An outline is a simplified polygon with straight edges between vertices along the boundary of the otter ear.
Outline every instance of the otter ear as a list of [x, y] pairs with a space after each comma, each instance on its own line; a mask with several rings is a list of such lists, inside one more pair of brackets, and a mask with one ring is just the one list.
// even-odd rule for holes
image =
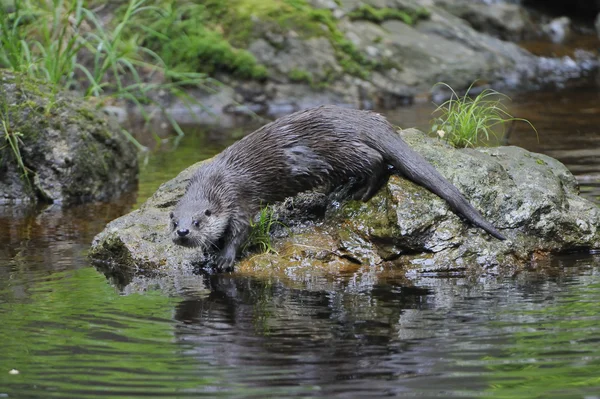
[[172, 212], [171, 211], [169, 215], [170, 219], [173, 219], [174, 217], [174, 213]]
[[207, 217], [210, 216], [211, 216], [212, 212], [208, 209], [207, 208], [204, 212], [204, 213]]

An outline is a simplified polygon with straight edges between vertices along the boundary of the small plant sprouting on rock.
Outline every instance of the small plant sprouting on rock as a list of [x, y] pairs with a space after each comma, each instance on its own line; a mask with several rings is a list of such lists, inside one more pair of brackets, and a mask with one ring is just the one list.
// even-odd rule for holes
[[262, 208], [257, 217], [250, 221], [250, 226], [251, 228], [250, 233], [243, 247], [244, 251], [253, 248], [258, 248], [260, 253], [277, 253], [272, 246], [270, 232], [273, 225], [279, 223], [275, 217], [273, 207], [267, 206]]
[[432, 132], [436, 133], [440, 138], [459, 148], [473, 147], [482, 139], [488, 140], [492, 137], [504, 136], [506, 129], [506, 124], [519, 121], [527, 123], [537, 133], [535, 127], [526, 119], [513, 117], [507, 110], [503, 100], [510, 100], [509, 97], [492, 89], [485, 89], [473, 99], [469, 94], [474, 84], [468, 88], [463, 97], [459, 96], [452, 87], [445, 83], [437, 83], [448, 88], [452, 94], [449, 99], [437, 107], [433, 114], [439, 114], [432, 122]]
[[0, 137], [3, 137], [6, 144], [0, 144], [0, 156], [3, 149], [9, 147], [17, 164], [19, 169], [22, 173], [23, 180], [24, 180], [28, 187], [31, 187], [31, 183], [29, 179], [29, 170], [25, 165], [21, 153], [20, 146], [22, 133], [11, 128], [8, 110], [8, 106], [5, 102], [0, 110]]

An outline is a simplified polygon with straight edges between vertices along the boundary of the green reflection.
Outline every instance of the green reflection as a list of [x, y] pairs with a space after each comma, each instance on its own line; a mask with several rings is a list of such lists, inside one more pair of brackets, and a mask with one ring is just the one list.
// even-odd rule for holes
[[494, 325], [513, 339], [504, 348], [502, 356], [491, 356], [484, 359], [485, 365], [494, 372], [490, 376], [488, 396], [502, 398], [535, 398], [582, 397], [600, 392], [600, 306], [600, 286], [597, 275], [591, 285], [584, 285], [585, 281], [572, 286], [557, 299], [548, 298], [548, 304], [540, 304], [538, 309], [510, 313], [504, 320], [511, 320]]
[[[201, 376], [183, 380], [177, 377], [191, 373], [192, 365], [183, 359], [180, 348], [174, 342], [172, 315], [174, 307], [178, 301], [156, 292], [148, 292], [143, 295], [119, 296], [103, 277], [91, 267], [70, 272], [53, 274], [51, 280], [39, 283], [27, 292], [27, 299], [0, 304], [0, 394], [32, 395], [38, 397], [83, 397], [100, 393], [113, 393], [112, 397], [129, 397], [135, 392], [174, 393], [215, 382]], [[11, 369], [19, 370], [19, 375], [8, 374]]]

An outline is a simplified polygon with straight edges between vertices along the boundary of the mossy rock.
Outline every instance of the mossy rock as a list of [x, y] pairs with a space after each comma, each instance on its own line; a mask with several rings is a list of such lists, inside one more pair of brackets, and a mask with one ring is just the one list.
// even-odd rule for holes
[[0, 132], [0, 203], [28, 203], [37, 201], [68, 204], [110, 199], [122, 193], [136, 183], [138, 174], [137, 149], [125, 136], [119, 126], [89, 104], [71, 94], [59, 91], [42, 82], [8, 71], [0, 70], [0, 117], [4, 124]]
[[[367, 202], [347, 202], [337, 209], [335, 205], [326, 212], [321, 199], [307, 199], [304, 194], [287, 200], [275, 207], [277, 218], [294, 233], [277, 235], [273, 242], [275, 253], [247, 255], [235, 265], [236, 272], [253, 275], [270, 275], [300, 280], [338, 273], [360, 267], [384, 270], [392, 268], [409, 273], [431, 273], [466, 272], [476, 275], [504, 273], [511, 274], [530, 265], [532, 261], [548, 254], [574, 250], [600, 249], [600, 208], [579, 196], [576, 180], [561, 163], [549, 157], [514, 147], [457, 150], [442, 142], [411, 129], [402, 131], [403, 138], [463, 193], [468, 200], [508, 238], [503, 242], [466, 222], [450, 210], [446, 202], [424, 188], [398, 176], [393, 176], [377, 195]], [[89, 255], [100, 269], [123, 284], [140, 275], [177, 275], [194, 272], [203, 261], [202, 251], [173, 245], [168, 230], [168, 214], [183, 194], [191, 177], [199, 164], [187, 168], [178, 177], [163, 184], [153, 196], [137, 210], [113, 221], [94, 240]]]

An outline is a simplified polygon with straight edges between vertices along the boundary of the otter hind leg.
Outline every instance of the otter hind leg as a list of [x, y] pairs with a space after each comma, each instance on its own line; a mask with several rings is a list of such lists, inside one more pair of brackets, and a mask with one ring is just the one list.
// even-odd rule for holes
[[352, 149], [353, 158], [351, 162], [347, 162], [346, 167], [351, 164], [351, 168], [347, 173], [352, 174], [350, 186], [348, 192], [348, 197], [355, 200], [366, 201], [373, 197], [386, 181], [390, 173], [386, 163], [382, 155], [376, 150], [368, 146], [361, 142], [357, 142]]
[[390, 174], [386, 172], [382, 172], [378, 174], [373, 176], [372, 176], [371, 180], [362, 194], [360, 198], [361, 201], [365, 202], [372, 198], [386, 183], [388, 181]]
[[365, 202], [372, 198], [382, 187], [387, 181], [389, 177], [387, 170], [380, 169], [353, 184], [350, 191], [350, 197], [354, 200], [359, 200]]

